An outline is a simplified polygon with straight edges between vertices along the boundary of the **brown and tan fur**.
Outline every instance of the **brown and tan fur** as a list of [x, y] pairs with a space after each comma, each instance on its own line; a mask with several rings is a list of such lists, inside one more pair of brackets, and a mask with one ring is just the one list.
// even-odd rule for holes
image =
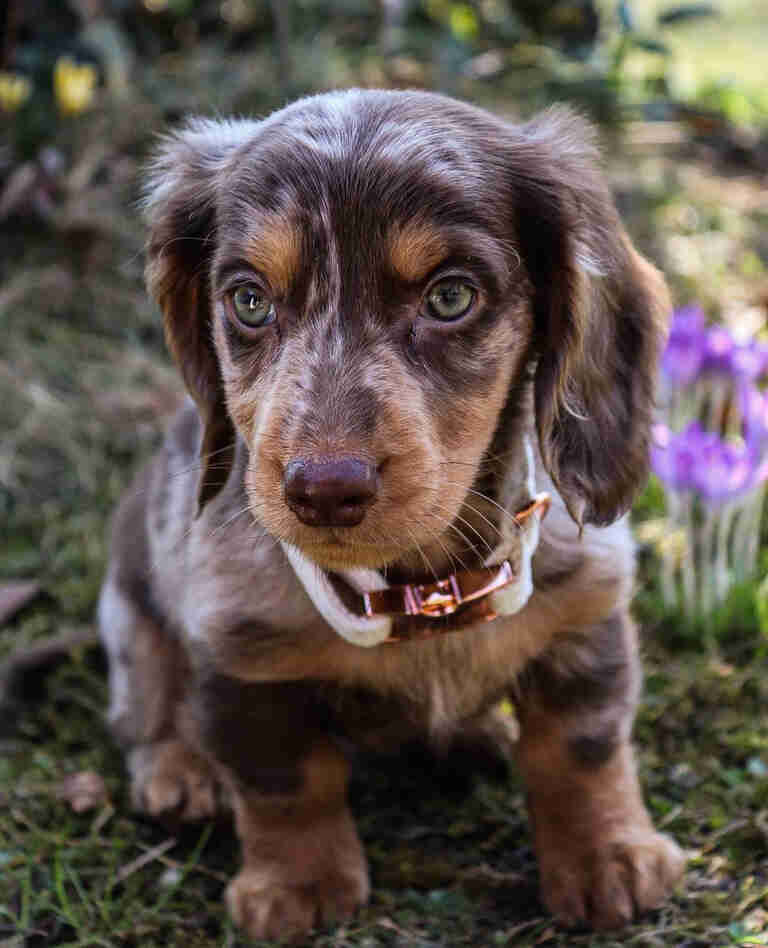
[[[348, 916], [369, 894], [366, 862], [346, 803], [347, 766], [340, 739], [383, 751], [425, 734], [444, 750], [469, 739], [501, 742], [501, 755], [513, 750], [492, 706], [505, 695], [516, 701], [521, 728], [517, 756], [529, 789], [544, 901], [562, 922], [614, 927], [662, 901], [682, 871], [682, 856], [670, 839], [655, 832], [641, 800], [629, 740], [640, 680], [635, 633], [628, 615], [634, 556], [624, 513], [645, 474], [655, 366], [669, 307], [664, 282], [627, 239], [600, 173], [589, 127], [564, 109], [514, 127], [470, 106], [425, 93], [351, 92], [303, 100], [261, 122], [195, 122], [168, 139], [155, 160], [147, 190], [149, 288], [162, 307], [169, 344], [193, 398], [177, 418], [162, 449], [118, 511], [99, 619], [110, 658], [112, 726], [128, 748], [135, 801], [152, 814], [212, 815], [222, 786], [233, 804], [244, 864], [226, 892], [233, 918], [254, 937], [299, 937], [317, 924]], [[500, 483], [526, 432], [537, 442], [537, 488], [551, 490], [554, 500], [534, 562], [534, 594], [518, 614], [427, 640], [363, 649], [342, 639], [317, 613], [277, 541], [294, 545], [322, 568], [376, 567], [397, 583], [478, 566], [494, 545], [504, 513], [495, 501]], [[306, 526], [287, 505], [282, 482], [287, 464], [303, 458], [356, 458], [376, 466], [379, 484], [375, 502], [358, 526]], [[425, 313], [424, 295], [443, 273], [458, 274], [476, 289], [472, 311], [452, 323]], [[275, 305], [276, 321], [257, 329], [237, 328], [230, 295], [243, 282], [257, 281]]]

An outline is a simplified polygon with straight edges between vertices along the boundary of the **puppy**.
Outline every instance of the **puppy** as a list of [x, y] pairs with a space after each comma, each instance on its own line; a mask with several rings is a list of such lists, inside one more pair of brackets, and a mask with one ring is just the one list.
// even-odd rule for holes
[[169, 345], [191, 395], [157, 456], [138, 478], [116, 515], [111, 560], [100, 603], [100, 630], [110, 658], [111, 725], [126, 747], [135, 804], [155, 816], [210, 817], [224, 791], [234, 811], [244, 863], [225, 893], [232, 917], [253, 937], [300, 937], [314, 926], [350, 916], [370, 894], [366, 862], [346, 801], [346, 745], [389, 749], [424, 734], [444, 749], [475, 739], [508, 754], [512, 741], [493, 708], [505, 696], [515, 702], [520, 729], [515, 751], [529, 794], [543, 901], [562, 923], [614, 928], [661, 902], [682, 872], [682, 854], [670, 839], [655, 832], [641, 798], [629, 738], [640, 682], [635, 633], [629, 615], [634, 552], [624, 514], [645, 475], [656, 363], [670, 305], [663, 280], [627, 239], [599, 169], [591, 129], [565, 108], [514, 126], [466, 104], [422, 92], [351, 91], [306, 98], [261, 121], [193, 121], [164, 141], [147, 184], [148, 287], [162, 308]]

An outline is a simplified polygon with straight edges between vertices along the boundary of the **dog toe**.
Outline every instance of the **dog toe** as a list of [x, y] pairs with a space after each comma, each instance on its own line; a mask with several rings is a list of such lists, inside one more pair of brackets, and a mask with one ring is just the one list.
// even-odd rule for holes
[[602, 843], [588, 852], [581, 852], [573, 865], [562, 854], [556, 865], [542, 877], [542, 894], [545, 902], [561, 924], [569, 927], [586, 923], [597, 930], [611, 930], [620, 928], [631, 922], [636, 916], [659, 906], [682, 875], [685, 863], [684, 854], [672, 840], [663, 834], [648, 830], [632, 832]]
[[252, 937], [288, 941], [293, 944], [301, 944], [313, 928], [342, 922], [350, 918], [367, 897], [367, 885], [332, 875], [313, 885], [294, 886], [272, 882], [261, 872], [244, 869], [228, 886], [226, 897], [228, 908], [235, 923]]
[[131, 753], [129, 762], [132, 775], [132, 795], [134, 806], [156, 818], [172, 817], [187, 821], [197, 821], [212, 817], [217, 809], [216, 780], [207, 762], [179, 740], [169, 740], [135, 748]]

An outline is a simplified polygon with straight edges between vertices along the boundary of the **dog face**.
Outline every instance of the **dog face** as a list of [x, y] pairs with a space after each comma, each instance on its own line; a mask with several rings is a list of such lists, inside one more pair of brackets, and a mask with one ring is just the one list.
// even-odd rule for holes
[[147, 281], [164, 311], [168, 340], [203, 418], [205, 431], [199, 505], [205, 504], [225, 481], [236, 429], [249, 449], [246, 486], [252, 511], [274, 536], [298, 547], [323, 567], [382, 566], [438, 539], [458, 516], [469, 524], [484, 511], [467, 500], [488, 459], [509, 448], [533, 365], [535, 414], [542, 459], [575, 520], [606, 524], [625, 510], [645, 472], [654, 372], [667, 303], [661, 278], [629, 245], [598, 170], [590, 129], [570, 112], [556, 109], [525, 125], [512, 126], [469, 106], [426, 93], [352, 92], [303, 100], [262, 122], [194, 123], [167, 141], [155, 164], [146, 200], [151, 230]]

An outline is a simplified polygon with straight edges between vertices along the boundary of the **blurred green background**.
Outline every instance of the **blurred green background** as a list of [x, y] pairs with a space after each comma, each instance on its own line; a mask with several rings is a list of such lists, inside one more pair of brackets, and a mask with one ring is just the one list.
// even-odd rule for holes
[[[0, 583], [31, 582], [36, 591], [23, 608], [0, 616], [0, 658], [60, 635], [88, 636], [104, 562], [106, 521], [132, 472], [154, 447], [181, 388], [166, 356], [158, 313], [142, 289], [144, 231], [136, 209], [141, 166], [156, 135], [189, 113], [262, 115], [305, 92], [356, 85], [439, 89], [514, 118], [563, 99], [574, 103], [599, 123], [610, 180], [633, 240], [666, 272], [677, 304], [695, 302], [742, 337], [767, 335], [768, 288], [768, 3], [731, 0], [707, 3], [490, 0], [478, 3], [425, 0], [6, 0], [0, 8]], [[768, 944], [768, 678], [766, 666], [768, 533], [763, 515], [759, 574], [704, 623], [692, 626], [661, 606], [655, 548], [664, 537], [664, 496], [653, 480], [634, 510], [641, 544], [636, 612], [645, 632], [646, 690], [637, 729], [642, 776], [654, 818], [692, 853], [686, 893], [618, 939], [557, 931], [539, 905], [519, 783], [468, 782], [460, 794], [442, 773], [383, 769], [354, 784], [353, 801], [372, 862], [374, 900], [354, 924], [316, 936], [317, 945], [559, 945], [711, 946]], [[220, 891], [238, 862], [231, 830], [207, 827], [173, 835], [130, 814], [121, 760], [104, 729], [105, 676], [98, 650], [84, 644], [38, 682], [30, 700], [0, 714], [0, 945], [233, 945], [242, 942], [224, 917]], [[61, 784], [67, 775], [93, 771], [104, 783], [91, 808], [76, 813]]]

